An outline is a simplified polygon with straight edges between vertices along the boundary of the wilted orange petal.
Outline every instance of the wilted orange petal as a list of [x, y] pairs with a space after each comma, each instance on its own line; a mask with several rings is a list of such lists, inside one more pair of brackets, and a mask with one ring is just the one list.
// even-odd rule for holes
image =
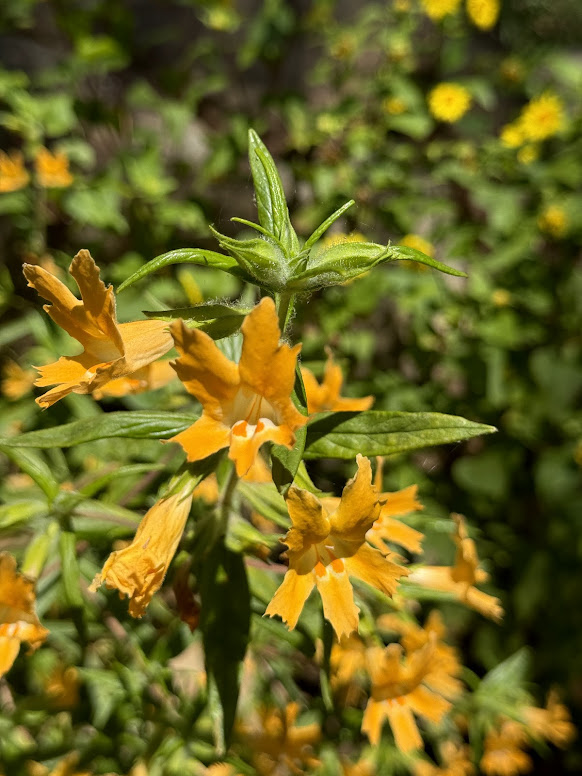
[[286, 573], [283, 582], [277, 590], [266, 610], [265, 615], [271, 616], [279, 615], [291, 631], [296, 625], [304, 605], [315, 584], [314, 576], [311, 572], [299, 574], [291, 567]]
[[203, 414], [191, 427], [166, 441], [179, 443], [186, 452], [189, 461], [201, 460], [223, 448], [229, 446], [230, 436], [230, 429], [222, 423], [205, 414]]
[[332, 625], [336, 633], [338, 640], [358, 629], [359, 610], [354, 601], [352, 586], [345, 570], [338, 572], [330, 565], [324, 568], [323, 573], [316, 573], [316, 584], [322, 599], [324, 616]]
[[406, 753], [423, 748], [423, 742], [411, 709], [405, 702], [401, 704], [397, 698], [392, 701], [385, 701], [386, 707], [386, 714], [390, 722], [396, 745], [402, 752]]
[[343, 559], [350, 576], [354, 576], [369, 584], [389, 596], [393, 595], [397, 587], [397, 580], [409, 573], [406, 569], [386, 559], [379, 551], [364, 544], [354, 555]]

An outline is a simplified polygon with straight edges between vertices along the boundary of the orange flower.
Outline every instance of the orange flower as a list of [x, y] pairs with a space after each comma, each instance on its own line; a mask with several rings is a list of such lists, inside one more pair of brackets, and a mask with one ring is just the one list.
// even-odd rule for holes
[[414, 776], [472, 776], [474, 773], [474, 768], [470, 758], [471, 752], [471, 748], [467, 745], [451, 741], [444, 741], [440, 746], [440, 752], [442, 763], [442, 767], [438, 767], [426, 760], [417, 760], [413, 766], [413, 770]]
[[59, 663], [46, 678], [44, 686], [44, 690], [51, 700], [53, 706], [60, 708], [72, 708], [78, 705], [79, 699], [79, 677], [77, 669], [72, 666], [66, 667]]
[[414, 651], [403, 660], [403, 650], [399, 644], [390, 644], [384, 649], [374, 646], [367, 651], [368, 668], [372, 684], [371, 696], [366, 707], [362, 724], [362, 732], [366, 734], [374, 746], [379, 745], [384, 719], [388, 720], [394, 735], [396, 746], [403, 752], [410, 752], [423, 747], [423, 742], [414, 718], [415, 713], [437, 724], [451, 707], [450, 701], [430, 688], [431, 676], [435, 671], [435, 646], [432, 640], [420, 649]]
[[354, 399], [339, 397], [343, 381], [341, 369], [334, 361], [331, 351], [327, 349], [328, 358], [326, 363], [323, 382], [319, 384], [311, 371], [302, 367], [301, 372], [307, 398], [308, 410], [310, 414], [327, 411], [360, 411], [369, 409], [374, 401], [374, 396], [369, 396], [358, 399]]
[[40, 186], [47, 188], [60, 188], [69, 187], [73, 182], [73, 177], [69, 170], [69, 161], [65, 153], [61, 152], [56, 152], [53, 154], [45, 148], [40, 148], [34, 160], [37, 181]]
[[14, 151], [9, 154], [0, 151], [0, 192], [7, 193], [16, 191], [21, 189], [27, 185], [30, 179], [29, 174], [24, 166], [23, 155], [19, 152]]
[[484, 615], [494, 620], [499, 621], [503, 615], [503, 610], [498, 599], [477, 589], [475, 585], [484, 582], [488, 579], [488, 573], [479, 568], [479, 560], [474, 542], [467, 535], [463, 517], [459, 515], [452, 515], [456, 525], [456, 530], [453, 538], [457, 547], [455, 566], [449, 567], [421, 566], [410, 573], [409, 581], [435, 590], [452, 593], [462, 602]]
[[7, 553], [0, 553], [0, 678], [12, 667], [20, 648], [20, 644], [25, 641], [29, 643], [31, 650], [37, 649], [47, 638], [49, 631], [41, 625], [35, 610], [35, 603], [34, 582], [16, 571], [16, 562], [13, 556]]
[[552, 689], [547, 696], [546, 708], [526, 707], [522, 714], [524, 722], [532, 734], [538, 737], [544, 738], [559, 747], [565, 747], [576, 737], [576, 728], [572, 723], [568, 708], [559, 702], [558, 693]]
[[260, 776], [271, 776], [279, 771], [277, 767], [280, 764], [287, 767], [293, 774], [301, 774], [303, 764], [313, 769], [320, 764], [313, 754], [313, 747], [321, 738], [321, 727], [316, 723], [300, 726], [295, 725], [300, 706], [294, 702], [288, 704], [284, 712], [278, 709], [263, 709], [260, 713], [260, 722], [254, 726], [240, 725], [238, 731], [248, 741], [254, 753], [253, 764]]
[[166, 353], [172, 346], [172, 339], [167, 330], [167, 322], [155, 320], [139, 321], [117, 324], [114, 291], [99, 279], [99, 270], [89, 252], [82, 249], [74, 258], [69, 269], [81, 292], [82, 301], [78, 300], [61, 281], [39, 266], [24, 264], [23, 270], [29, 286], [34, 287], [41, 296], [52, 303], [43, 307], [56, 323], [83, 345], [84, 351], [76, 356], [60, 358], [57, 362], [37, 368], [40, 374], [35, 384], [42, 387], [57, 384], [36, 400], [41, 407], [47, 408], [71, 392], [85, 394], [104, 389], [105, 383], [134, 374]]
[[182, 321], [175, 321], [170, 328], [181, 357], [172, 364], [185, 386], [203, 405], [203, 415], [190, 427], [170, 440], [182, 445], [190, 462], [200, 460], [225, 447], [230, 447], [229, 456], [235, 462], [237, 474], [242, 477], [248, 472], [256, 458], [261, 445], [269, 441], [292, 448], [295, 442], [294, 431], [308, 421], [294, 406], [290, 397], [294, 386], [296, 358], [301, 346], [296, 344], [293, 348], [279, 344], [280, 334], [274, 302], [266, 296], [246, 317], [241, 328], [244, 339], [240, 361], [237, 365], [225, 357], [207, 334], [196, 329], [187, 329]]
[[160, 500], [145, 514], [130, 545], [121, 550], [112, 552], [105, 564], [101, 573], [96, 575], [89, 589], [94, 592], [104, 583], [110, 589], [117, 588], [121, 596], [126, 595], [130, 598], [129, 613], [134, 617], [142, 617], [153, 596], [160, 588], [179, 543], [189, 514], [192, 501], [192, 489], [188, 483], [176, 493]]
[[527, 740], [526, 732], [522, 725], [514, 720], [506, 719], [499, 729], [491, 729], [487, 734], [484, 740], [484, 753], [480, 762], [481, 771], [489, 776], [513, 776], [530, 771], [533, 765], [531, 758], [522, 748]]
[[289, 548], [289, 568], [281, 585], [276, 592], [266, 611], [267, 616], [279, 615], [290, 629], [294, 628], [305, 603], [314, 586], [318, 588], [323, 604], [324, 615], [331, 623], [339, 639], [358, 628], [358, 608], [353, 601], [353, 591], [349, 576], [357, 577], [391, 597], [395, 591], [398, 578], [408, 573], [405, 569], [388, 560], [377, 550], [366, 544], [365, 535], [377, 518], [380, 510], [379, 495], [372, 483], [370, 460], [358, 454], [357, 459], [358, 473], [346, 484], [338, 508], [331, 515], [313, 494], [293, 486], [289, 489], [286, 499], [292, 525], [284, 540]]
[[330, 659], [331, 687], [340, 698], [341, 705], [345, 707], [356, 707], [363, 692], [361, 687], [357, 685], [354, 681], [358, 674], [365, 673], [366, 663], [366, 648], [364, 643], [357, 635], [353, 634], [342, 639], [341, 643], [334, 643], [331, 650]]
[[1, 382], [1, 389], [3, 394], [9, 399], [13, 401], [17, 400], [30, 392], [35, 380], [35, 372], [23, 369], [16, 361], [8, 360], [4, 364], [2, 370], [3, 378]]
[[175, 370], [171, 366], [169, 360], [162, 360], [151, 363], [134, 372], [130, 375], [112, 380], [106, 383], [101, 387], [92, 392], [93, 397], [98, 400], [106, 396], [113, 397], [119, 397], [131, 394], [136, 394], [151, 390], [157, 390], [176, 378]]

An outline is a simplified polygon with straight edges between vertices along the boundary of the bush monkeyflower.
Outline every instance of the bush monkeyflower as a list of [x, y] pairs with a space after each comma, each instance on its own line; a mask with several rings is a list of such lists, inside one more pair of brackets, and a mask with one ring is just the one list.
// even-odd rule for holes
[[483, 30], [489, 30], [494, 26], [498, 18], [500, 10], [500, 4], [499, 0], [467, 0], [466, 5], [467, 14], [474, 25]]
[[537, 221], [538, 226], [541, 231], [557, 239], [562, 237], [567, 233], [568, 227], [568, 219], [565, 211], [560, 207], [556, 205], [549, 205], [539, 215]]
[[516, 148], [524, 144], [526, 138], [524, 134], [523, 129], [518, 121], [511, 123], [504, 126], [501, 131], [500, 138], [501, 144], [507, 148]]
[[434, 21], [439, 21], [448, 15], [453, 14], [456, 12], [460, 4], [461, 0], [421, 0], [422, 7], [426, 14]]
[[76, 356], [62, 357], [56, 362], [37, 368], [40, 375], [35, 382], [35, 386], [57, 385], [35, 400], [43, 408], [47, 408], [71, 392], [85, 394], [100, 390], [110, 381], [134, 374], [165, 354], [172, 346], [172, 339], [167, 330], [167, 323], [159, 320], [146, 320], [118, 324], [116, 316], [115, 298], [112, 286], [106, 287], [99, 277], [99, 269], [88, 251], [82, 249], [74, 258], [69, 269], [81, 292], [81, 301], [77, 299], [61, 281], [39, 266], [24, 263], [23, 270], [29, 285], [50, 303], [43, 308], [55, 322], [84, 347], [84, 351]]
[[23, 155], [20, 152], [14, 151], [9, 154], [0, 151], [0, 193], [6, 193], [13, 192], [24, 188], [30, 180], [30, 176], [24, 165]]
[[414, 763], [412, 768], [414, 776], [473, 776], [475, 770], [471, 760], [471, 747], [462, 743], [450, 740], [446, 740], [440, 744], [439, 750], [442, 767], [439, 767], [425, 760], [418, 760]]
[[225, 356], [207, 334], [196, 329], [189, 329], [179, 320], [170, 326], [180, 358], [173, 362], [174, 368], [188, 391], [203, 404], [202, 416], [189, 428], [168, 441], [179, 443], [184, 449], [190, 462], [200, 460], [225, 447], [229, 447], [229, 456], [235, 463], [237, 474], [242, 477], [249, 471], [262, 444], [269, 441], [292, 448], [295, 442], [295, 431], [308, 421], [297, 409], [291, 399], [295, 378], [296, 359], [302, 345], [289, 346], [279, 343], [280, 333], [275, 305], [271, 298], [265, 297], [246, 317], [241, 328], [244, 340], [239, 364], [234, 363]]
[[65, 188], [71, 186], [74, 180], [69, 168], [69, 160], [64, 152], [59, 152], [51, 153], [47, 148], [40, 148], [36, 155], [34, 162], [37, 182], [42, 188]]
[[484, 752], [480, 762], [481, 771], [488, 776], [516, 776], [521, 773], [526, 773], [531, 770], [533, 763], [532, 758], [522, 749], [527, 742], [527, 735], [524, 727], [517, 721], [510, 719], [505, 719], [498, 728], [492, 728], [484, 738]]
[[544, 140], [558, 133], [564, 124], [564, 107], [561, 99], [551, 92], [547, 92], [531, 100], [523, 109], [518, 120], [524, 134], [527, 139], [535, 142]]
[[503, 617], [503, 610], [498, 599], [477, 589], [474, 585], [487, 581], [489, 574], [479, 567], [479, 560], [474, 542], [467, 535], [464, 519], [461, 515], [453, 515], [456, 527], [453, 539], [457, 547], [454, 567], [437, 566], [422, 566], [410, 572], [409, 581], [431, 589], [452, 593], [463, 603], [479, 612], [485, 616], [497, 621]]
[[130, 394], [134, 395], [147, 391], [156, 390], [163, 387], [176, 378], [175, 370], [171, 366], [169, 360], [160, 360], [147, 365], [127, 376], [118, 378], [105, 383], [102, 387], [94, 390], [92, 394], [95, 399], [99, 400], [105, 397], [120, 397]]
[[558, 692], [552, 689], [548, 694], [545, 709], [532, 706], [527, 706], [522, 712], [522, 718], [530, 733], [537, 737], [546, 739], [557, 746], [563, 748], [569, 745], [576, 735], [576, 729], [571, 720], [570, 714], [566, 706], [559, 702]]
[[181, 538], [189, 515], [192, 501], [192, 488], [189, 483], [174, 494], [159, 500], [144, 516], [130, 545], [121, 550], [112, 552], [105, 564], [101, 573], [96, 575], [89, 589], [94, 593], [103, 583], [110, 589], [116, 588], [121, 598], [126, 594], [129, 598], [129, 613], [136, 618], [142, 617], [153, 596], [161, 586]]
[[390, 561], [366, 543], [366, 534], [378, 517], [380, 510], [379, 493], [372, 484], [370, 460], [358, 454], [357, 459], [358, 472], [346, 485], [337, 509], [331, 515], [325, 507], [313, 494], [293, 486], [289, 490], [286, 499], [292, 525], [284, 540], [288, 547], [289, 568], [281, 585], [276, 592], [265, 613], [270, 616], [279, 615], [291, 630], [295, 627], [306, 600], [315, 586], [321, 595], [325, 617], [330, 621], [339, 639], [358, 629], [359, 610], [354, 601], [350, 575], [360, 579], [390, 596], [394, 595], [398, 579], [408, 573], [406, 569]]
[[49, 631], [41, 625], [35, 610], [35, 601], [34, 582], [16, 570], [16, 559], [8, 553], [0, 553], [0, 678], [12, 667], [17, 656], [22, 642], [28, 642], [32, 651], [36, 650], [47, 638]]
[[438, 120], [449, 123], [454, 123], [462, 118], [470, 107], [471, 103], [471, 96], [467, 89], [460, 84], [449, 82], [443, 82], [430, 91], [428, 98], [428, 103], [431, 114]]
[[374, 401], [374, 396], [369, 396], [358, 399], [345, 398], [340, 396], [343, 379], [341, 368], [334, 362], [331, 350], [328, 349], [323, 381], [320, 385], [313, 374], [309, 369], [302, 367], [301, 372], [307, 399], [308, 410], [310, 414], [327, 411], [363, 411], [369, 409]]

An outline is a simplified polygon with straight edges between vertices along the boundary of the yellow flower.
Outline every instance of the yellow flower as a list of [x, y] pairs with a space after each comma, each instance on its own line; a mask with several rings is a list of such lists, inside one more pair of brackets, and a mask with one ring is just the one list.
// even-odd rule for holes
[[554, 205], [550, 205], [544, 209], [538, 217], [537, 222], [539, 229], [544, 232], [555, 238], [561, 238], [566, 234], [568, 227], [568, 221], [566, 213], [561, 207]]
[[365, 674], [366, 664], [366, 648], [364, 643], [356, 634], [352, 634], [338, 642], [334, 643], [331, 650], [330, 661], [331, 686], [335, 694], [339, 697], [342, 707], [356, 707], [359, 701], [363, 691], [354, 681], [358, 674]]
[[455, 13], [459, 6], [461, 0], [421, 0], [421, 5], [428, 16], [432, 19], [436, 21], [440, 20], [447, 15]]
[[382, 106], [386, 113], [393, 115], [399, 115], [406, 111], [407, 107], [406, 102], [402, 98], [398, 97], [389, 97], [382, 101]]
[[286, 499], [292, 525], [284, 540], [289, 548], [289, 568], [281, 585], [276, 592], [266, 611], [269, 616], [279, 615], [291, 630], [295, 627], [306, 600], [316, 585], [321, 596], [324, 614], [334, 628], [338, 639], [358, 629], [358, 608], [354, 602], [350, 575], [360, 579], [390, 596], [395, 592], [398, 578], [408, 573], [405, 569], [388, 560], [377, 550], [366, 544], [366, 534], [378, 517], [380, 510], [379, 494], [372, 482], [370, 461], [359, 454], [357, 459], [358, 473], [346, 484], [338, 508], [331, 515], [313, 494], [293, 486], [289, 490]]
[[292, 448], [295, 442], [295, 431], [308, 421], [293, 405], [290, 395], [294, 387], [296, 359], [302, 345], [289, 346], [279, 344], [280, 334], [274, 302], [266, 297], [246, 317], [241, 328], [244, 340], [240, 362], [236, 364], [227, 359], [208, 335], [196, 329], [187, 329], [182, 321], [176, 321], [170, 327], [177, 349], [181, 355], [173, 364], [186, 389], [203, 404], [202, 416], [190, 427], [170, 440], [179, 443], [185, 450], [189, 461], [200, 460], [225, 447], [230, 447], [229, 456], [235, 462], [237, 474], [242, 477], [248, 472], [256, 458], [261, 445], [269, 441]]
[[358, 232], [353, 232], [349, 234], [337, 233], [325, 236], [321, 242], [321, 247], [327, 249], [340, 244], [356, 242], [366, 242], [365, 236]]
[[192, 500], [191, 485], [186, 485], [180, 491], [157, 502], [144, 516], [130, 545], [120, 550], [112, 552], [105, 564], [101, 573], [96, 575], [89, 589], [94, 593], [103, 583], [110, 589], [116, 588], [122, 598], [125, 594], [130, 598], [129, 613], [134, 617], [142, 617], [153, 596], [160, 588], [182, 536], [190, 511]]
[[566, 747], [576, 737], [576, 728], [572, 723], [568, 708], [560, 703], [556, 690], [551, 690], [547, 696], [546, 708], [526, 707], [522, 713], [523, 720], [532, 735], [549, 740], [553, 744], [562, 748]]
[[506, 289], [499, 288], [494, 290], [491, 296], [491, 300], [495, 306], [502, 307], [508, 306], [511, 303], [512, 299], [511, 293]]
[[524, 135], [527, 139], [534, 141], [541, 141], [556, 134], [562, 127], [564, 122], [564, 107], [560, 98], [556, 95], [548, 92], [537, 98], [532, 99], [523, 109], [518, 120]]
[[503, 127], [500, 136], [500, 140], [503, 145], [508, 148], [515, 148], [521, 146], [525, 141], [525, 137], [522, 126], [519, 122], [514, 122]]
[[53, 705], [59, 708], [72, 708], [78, 705], [79, 699], [79, 678], [77, 669], [73, 666], [65, 667], [62, 665], [57, 665], [51, 673], [47, 676], [44, 687], [45, 692], [50, 698]]
[[358, 762], [354, 763], [344, 760], [341, 761], [342, 773], [343, 776], [376, 776], [377, 770], [373, 762], [362, 757]]
[[16, 361], [8, 360], [4, 363], [2, 370], [3, 378], [1, 384], [2, 393], [9, 399], [14, 401], [31, 392], [35, 379], [35, 372], [23, 369]]
[[17, 656], [22, 642], [28, 642], [32, 651], [36, 649], [47, 639], [49, 631], [41, 625], [35, 610], [35, 601], [34, 582], [16, 571], [16, 561], [13, 556], [7, 553], [0, 553], [0, 678], [12, 667]]
[[172, 339], [167, 330], [167, 323], [158, 319], [117, 324], [114, 288], [105, 286], [99, 278], [99, 269], [88, 251], [82, 249], [74, 258], [69, 269], [81, 292], [82, 301], [78, 300], [61, 281], [39, 266], [24, 264], [23, 270], [29, 286], [34, 287], [41, 296], [53, 304], [43, 306], [53, 320], [84, 347], [83, 353], [70, 357], [61, 357], [57, 362], [37, 368], [40, 374], [34, 385], [43, 387], [58, 384], [36, 400], [41, 407], [47, 408], [71, 392], [85, 394], [102, 389], [109, 381], [131, 375], [165, 354], [172, 346]]
[[369, 396], [358, 399], [344, 398], [340, 396], [343, 379], [340, 367], [334, 362], [331, 350], [327, 350], [328, 357], [325, 368], [323, 381], [320, 385], [313, 374], [309, 369], [302, 367], [301, 372], [307, 398], [308, 410], [310, 414], [327, 411], [360, 411], [369, 409], [374, 401], [374, 396]]
[[23, 156], [20, 152], [14, 151], [9, 154], [0, 151], [0, 192], [6, 193], [16, 191], [21, 189], [27, 185], [30, 179], [29, 174], [24, 166]]
[[517, 158], [520, 163], [525, 164], [529, 164], [535, 161], [539, 158], [539, 146], [533, 144], [529, 144], [521, 148], [517, 153]]
[[69, 170], [69, 161], [65, 153], [61, 152], [56, 152], [53, 154], [45, 148], [40, 148], [34, 160], [36, 174], [36, 178], [40, 186], [47, 188], [60, 188], [69, 187], [73, 182], [73, 177]]
[[372, 683], [371, 695], [365, 710], [362, 725], [362, 732], [366, 734], [374, 747], [379, 744], [384, 720], [388, 720], [394, 735], [396, 746], [403, 752], [411, 752], [424, 746], [414, 718], [415, 713], [437, 724], [451, 707], [451, 703], [443, 695], [432, 690], [430, 674], [438, 676], [439, 671], [435, 669], [435, 646], [432, 640], [419, 649], [415, 650], [404, 659], [402, 646], [394, 643], [389, 645], [384, 649], [377, 647], [370, 648], [367, 653], [369, 675]]
[[453, 515], [456, 525], [456, 530], [453, 538], [457, 547], [454, 567], [434, 566], [421, 566], [410, 573], [409, 581], [435, 590], [452, 593], [463, 603], [484, 615], [498, 621], [503, 616], [503, 610], [498, 599], [479, 590], [474, 586], [488, 580], [488, 575], [484, 570], [479, 568], [479, 560], [474, 542], [467, 535], [463, 518], [459, 515]]
[[499, 0], [467, 0], [466, 6], [467, 14], [474, 25], [484, 30], [489, 30], [494, 26], [498, 18], [500, 9], [500, 4]]
[[458, 84], [450, 82], [443, 82], [435, 87], [430, 93], [428, 97], [429, 110], [436, 119], [444, 122], [453, 123], [461, 119], [471, 105], [471, 96], [466, 88]]
[[439, 748], [442, 763], [442, 767], [438, 767], [431, 763], [425, 760], [417, 760], [413, 766], [413, 770], [414, 776], [471, 776], [475, 773], [471, 758], [471, 747], [464, 744], [452, 741], [444, 741]]
[[138, 394], [150, 390], [156, 390], [163, 387], [176, 378], [176, 374], [169, 360], [161, 360], [147, 365], [127, 376], [111, 380], [92, 392], [93, 397], [98, 400], [106, 396], [111, 397], [119, 397], [131, 394]]
[[278, 709], [261, 709], [260, 720], [255, 725], [239, 725], [238, 733], [247, 740], [253, 753], [253, 764], [260, 776], [271, 776], [275, 773], [283, 772], [277, 766], [287, 767], [294, 775], [303, 773], [302, 765], [313, 769], [321, 763], [313, 756], [313, 748], [321, 739], [321, 729], [317, 723], [299, 726], [295, 725], [300, 706], [294, 702], [288, 704], [284, 712]]
[[412, 233], [409, 233], [402, 238], [400, 244], [417, 250], [431, 257], [434, 257], [434, 246], [431, 242], [420, 236]]
[[533, 765], [531, 758], [521, 749], [527, 740], [525, 730], [521, 724], [513, 720], [505, 720], [499, 729], [491, 729], [487, 734], [484, 740], [484, 753], [480, 762], [480, 769], [488, 776], [513, 776], [530, 771]]

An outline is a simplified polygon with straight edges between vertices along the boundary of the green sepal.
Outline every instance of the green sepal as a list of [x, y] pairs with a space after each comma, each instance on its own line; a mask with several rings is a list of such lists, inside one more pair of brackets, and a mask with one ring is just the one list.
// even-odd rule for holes
[[372, 411], [362, 412], [329, 412], [319, 414], [308, 423], [303, 459], [328, 458], [354, 459], [358, 452], [366, 456], [389, 455], [437, 445], [458, 442], [497, 431], [495, 427], [474, 422], [458, 416], [427, 412]]
[[247, 280], [252, 280], [244, 275], [236, 261], [230, 257], [210, 250], [185, 248], [171, 251], [155, 258], [143, 266], [123, 282], [117, 289], [118, 294], [138, 281], [161, 269], [174, 264], [193, 264], [222, 270]]
[[253, 278], [255, 283], [273, 289], [278, 290], [285, 287], [288, 271], [286, 258], [280, 246], [275, 241], [268, 238], [257, 237], [245, 240], [240, 240], [223, 235], [211, 226], [210, 229], [222, 248], [230, 253], [245, 274]]
[[290, 220], [286, 199], [279, 174], [270, 153], [255, 131], [250, 128], [249, 133], [249, 159], [254, 185], [259, 221], [263, 228], [274, 235], [281, 244], [288, 258], [299, 252], [299, 241]]
[[[92, 418], [78, 420], [58, 427], [29, 432], [19, 436], [0, 440], [0, 446], [6, 449], [6, 455], [9, 448], [39, 448], [68, 447], [104, 438], [157, 439], [167, 439], [185, 430], [197, 420], [199, 416], [168, 411], [141, 410], [105, 413]], [[14, 454], [12, 449], [9, 454]]]
[[252, 308], [245, 308], [237, 306], [217, 303], [207, 303], [194, 306], [157, 311], [144, 311], [146, 317], [170, 321], [177, 319], [181, 319], [206, 333], [214, 339], [220, 339], [230, 336], [240, 329], [245, 316], [251, 312]]
[[396, 261], [405, 260], [423, 264], [438, 270], [446, 274], [458, 277], [468, 277], [467, 273], [448, 266], [444, 264], [416, 249], [408, 246], [397, 245], [389, 247], [390, 253], [389, 261]]
[[226, 548], [223, 538], [217, 541], [209, 552], [196, 558], [195, 570], [201, 599], [200, 629], [202, 633], [210, 694], [216, 693], [212, 707], [216, 744], [220, 754], [224, 754], [229, 744], [238, 700], [240, 672], [249, 637], [251, 611], [250, 606], [250, 594], [243, 556]]
[[349, 200], [318, 226], [306, 241], [303, 247], [303, 251], [310, 250], [323, 235], [331, 225], [349, 209], [355, 204], [355, 200]]

